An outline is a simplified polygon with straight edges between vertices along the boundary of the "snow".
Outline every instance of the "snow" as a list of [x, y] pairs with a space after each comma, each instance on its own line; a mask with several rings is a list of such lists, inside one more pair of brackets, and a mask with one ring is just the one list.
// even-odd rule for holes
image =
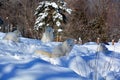
[[56, 24], [58, 27], [62, 24], [58, 21], [57, 20]]
[[39, 40], [20, 37], [20, 42], [15, 42], [4, 40], [3, 39], [4, 35], [5, 37], [5, 33], [0, 33], [0, 80], [95, 80], [95, 78], [98, 80], [120, 80], [120, 66], [119, 61], [120, 63], [120, 43], [117, 43], [116, 41], [115, 45], [111, 45], [111, 43], [110, 41], [109, 43], [110, 45], [104, 45], [105, 48], [107, 48], [107, 50], [105, 49], [101, 49], [104, 47], [101, 45], [96, 44], [98, 43], [93, 42], [89, 42], [82, 45], [76, 44], [73, 48], [69, 55], [70, 56], [64, 56], [59, 58], [53, 59], [55, 58], [48, 58], [34, 53], [35, 50], [44, 50], [50, 52], [52, 51], [54, 47], [62, 43], [60, 42], [51, 42], [43, 43]]
[[56, 11], [52, 14], [54, 15], [53, 18], [54, 21], [57, 19], [63, 20], [63, 16], [59, 13], [56, 12]]
[[62, 32], [63, 30], [62, 29], [58, 29], [58, 32]]
[[71, 9], [66, 9], [66, 10], [70, 15], [72, 11]]
[[[51, 15], [51, 18], [53, 18], [49, 20], [53, 21], [53, 24], [54, 22], [57, 27], [61, 26], [61, 25], [64, 21], [63, 22], [64, 17], [63, 19], [63, 14], [66, 13], [71, 14], [72, 10], [68, 8], [67, 7], [66, 5], [67, 3], [63, 1], [54, 2], [50, 1], [42, 1], [42, 3], [41, 1], [36, 9], [35, 14], [37, 17], [37, 19], [36, 19], [34, 28], [37, 30], [39, 29], [37, 28], [41, 28], [48, 25], [45, 24], [52, 23], [47, 21], [46, 20], [47, 17], [49, 19]], [[52, 6], [52, 10], [51, 8]]]
[[58, 6], [55, 2], [51, 2], [52, 7], [57, 8], [58, 8]]

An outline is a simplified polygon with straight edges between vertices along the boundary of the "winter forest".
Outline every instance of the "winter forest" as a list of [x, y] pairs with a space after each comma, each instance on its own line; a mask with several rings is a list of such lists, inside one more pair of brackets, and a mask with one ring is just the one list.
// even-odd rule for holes
[[[70, 15], [66, 13], [63, 14], [66, 14], [66, 23], [61, 25], [61, 27], [63, 30], [62, 35], [62, 39], [64, 40], [67, 38], [71, 37], [77, 39], [77, 41], [80, 36], [84, 41], [85, 42], [92, 41], [96, 41], [96, 37], [100, 37], [102, 41], [111, 41], [111, 39], [115, 39], [117, 42], [120, 37], [120, 33], [119, 29], [120, 23], [120, 1], [118, 0], [64, 0], [67, 4], [66, 6], [71, 9], [72, 9], [72, 11]], [[17, 28], [19, 28], [19, 29], [24, 37], [34, 38], [41, 39], [42, 32], [45, 30], [34, 30], [35, 20], [38, 17], [36, 16], [35, 15], [35, 11], [37, 7], [39, 2], [43, 1], [45, 0], [0, 0], [0, 16], [4, 22], [3, 26], [1, 29], [2, 32], [8, 32], [13, 30]], [[53, 1], [57, 1], [55, 0], [50, 0]], [[55, 27], [57, 26], [52, 26]]]
[[0, 0], [0, 80], [120, 80], [120, 0]]

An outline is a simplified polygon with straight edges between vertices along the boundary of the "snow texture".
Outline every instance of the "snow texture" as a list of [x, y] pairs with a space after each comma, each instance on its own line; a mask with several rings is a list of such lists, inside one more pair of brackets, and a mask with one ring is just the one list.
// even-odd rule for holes
[[62, 32], [63, 30], [62, 29], [58, 29], [58, 32]]
[[[5, 35], [5, 33], [0, 33], [0, 80], [120, 80], [120, 43], [115, 43], [115, 45], [112, 45], [110, 41], [109, 44], [110, 45], [98, 45], [94, 42], [89, 42], [85, 44], [81, 45], [78, 44], [74, 45], [73, 49], [72, 50], [69, 54], [68, 56], [64, 56], [59, 58], [53, 59], [55, 58], [50, 58], [42, 57], [39, 55], [34, 54], [34, 51], [39, 49], [41, 50], [45, 50], [49, 52], [51, 52], [54, 48], [55, 47], [61, 44], [61, 42], [52, 42], [44, 43], [39, 40], [34, 39], [30, 39], [22, 37], [20, 37], [20, 42], [15, 42], [11, 41], [3, 40], [3, 38]], [[52, 63], [56, 63], [56, 65], [54, 64]]]

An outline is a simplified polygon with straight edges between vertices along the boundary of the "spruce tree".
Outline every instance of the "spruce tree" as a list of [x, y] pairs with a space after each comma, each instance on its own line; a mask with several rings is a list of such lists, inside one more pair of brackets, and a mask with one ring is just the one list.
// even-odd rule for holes
[[44, 1], [40, 2], [38, 7], [36, 9], [35, 14], [37, 18], [36, 19], [34, 28], [36, 29], [34, 30], [45, 29], [47, 27], [54, 27], [52, 28], [57, 29], [61, 28], [61, 26], [62, 24], [67, 22], [67, 19], [65, 14], [67, 14], [65, 13], [71, 14], [71, 12], [72, 10], [66, 7], [66, 5], [67, 3], [63, 1], [60, 0], [55, 2], [51, 1]]

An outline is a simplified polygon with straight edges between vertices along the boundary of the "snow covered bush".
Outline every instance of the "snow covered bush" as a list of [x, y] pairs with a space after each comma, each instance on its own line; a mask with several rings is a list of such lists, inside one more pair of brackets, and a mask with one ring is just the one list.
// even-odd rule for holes
[[39, 30], [39, 28], [44, 28], [49, 26], [56, 27], [57, 25], [57, 29], [59, 27], [61, 27], [62, 23], [66, 23], [66, 18], [65, 13], [71, 14], [71, 12], [72, 10], [66, 7], [66, 5], [67, 3], [63, 1], [59, 0], [61, 1], [51, 2], [53, 1], [44, 1], [40, 2], [38, 7], [36, 9], [35, 14], [37, 17], [34, 28], [36, 29], [34, 30]]

